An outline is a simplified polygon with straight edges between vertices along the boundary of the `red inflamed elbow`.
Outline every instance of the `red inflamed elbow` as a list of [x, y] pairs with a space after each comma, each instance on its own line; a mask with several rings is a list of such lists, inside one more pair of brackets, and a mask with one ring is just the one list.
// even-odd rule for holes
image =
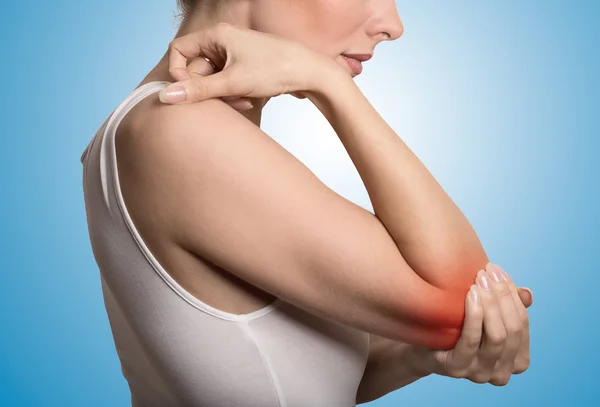
[[457, 283], [451, 288], [440, 288], [433, 285], [423, 279], [415, 273], [410, 276], [406, 276], [396, 297], [400, 323], [397, 327], [396, 336], [400, 341], [414, 345], [441, 350], [449, 350], [454, 348], [461, 334], [465, 316], [465, 303], [467, 294], [471, 285], [475, 280], [476, 271], [469, 274], [468, 278], [463, 278], [464, 284], [460, 284], [464, 288], [456, 288]]

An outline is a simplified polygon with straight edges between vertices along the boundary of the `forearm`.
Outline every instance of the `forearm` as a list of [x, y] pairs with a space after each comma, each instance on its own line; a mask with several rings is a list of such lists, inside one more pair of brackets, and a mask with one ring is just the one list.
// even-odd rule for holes
[[413, 298], [405, 298], [405, 307], [408, 319], [415, 318], [429, 327], [428, 331], [422, 330], [420, 337], [437, 334], [435, 328], [447, 327], [452, 329], [440, 343], [450, 344], [449, 335], [457, 339], [464, 316], [464, 299], [469, 287], [474, 281], [477, 271], [485, 266], [488, 260], [475, 232], [466, 218], [422, 163], [376, 111], [348, 75], [341, 75], [336, 73], [328, 76], [319, 89], [309, 94], [310, 99], [324, 115], [335, 130], [355, 165], [369, 194], [376, 216], [385, 226], [408, 264], [423, 281], [422, 285], [411, 287]]
[[376, 215], [384, 224], [409, 265], [426, 281], [440, 288], [466, 290], [473, 281], [476, 272], [489, 261], [473, 228], [460, 210], [418, 158], [377, 112], [349, 76], [332, 75], [326, 86], [322, 87], [321, 94], [311, 99], [331, 124], [354, 162], [367, 190]]
[[358, 389], [356, 403], [358, 404], [370, 402], [407, 385], [426, 376], [416, 365], [417, 361], [417, 357], [413, 351], [413, 346], [374, 335], [371, 335], [371, 341], [369, 357], [364, 374]]

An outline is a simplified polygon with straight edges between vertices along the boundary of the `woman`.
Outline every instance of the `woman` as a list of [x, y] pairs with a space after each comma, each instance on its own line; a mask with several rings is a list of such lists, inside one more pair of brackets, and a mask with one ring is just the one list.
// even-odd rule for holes
[[[100, 271], [104, 298], [122, 369], [131, 389], [133, 406], [351, 406], [373, 400], [432, 373], [504, 386], [512, 374], [524, 372], [529, 365], [529, 327], [526, 307], [533, 302], [529, 290], [518, 290], [508, 275], [489, 261], [469, 223], [422, 164], [365, 99], [351, 79], [362, 70], [356, 54], [370, 54], [378, 42], [400, 38], [403, 30], [393, 0], [205, 0], [182, 2], [185, 18], [169, 50], [142, 82], [108, 117], [83, 153], [85, 199], [91, 243]], [[304, 166], [260, 129], [261, 112], [270, 97], [286, 93], [310, 100], [320, 109], [340, 137], [367, 187], [376, 216], [331, 191]]]

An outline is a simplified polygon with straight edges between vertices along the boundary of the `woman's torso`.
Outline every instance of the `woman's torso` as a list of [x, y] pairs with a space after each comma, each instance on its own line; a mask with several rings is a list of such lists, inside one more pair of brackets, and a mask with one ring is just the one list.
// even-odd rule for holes
[[115, 139], [116, 129], [130, 109], [169, 83], [149, 82], [136, 89], [110, 115], [92, 139], [81, 158], [84, 166], [84, 192], [90, 239], [100, 274], [105, 303], [123, 373], [130, 386], [134, 406], [281, 406], [354, 406], [356, 393], [368, 357], [368, 334], [309, 313], [275, 297], [169, 242], [159, 233], [147, 233], [142, 237], [132, 221], [121, 192], [116, 162]]

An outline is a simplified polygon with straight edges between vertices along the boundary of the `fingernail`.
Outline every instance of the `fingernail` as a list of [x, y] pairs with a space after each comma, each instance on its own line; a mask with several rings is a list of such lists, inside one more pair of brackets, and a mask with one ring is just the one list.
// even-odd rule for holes
[[506, 281], [510, 281], [511, 279], [509, 275], [499, 266], [494, 264], [493, 267], [505, 280]]
[[245, 110], [249, 110], [253, 108], [253, 105], [251, 101], [247, 100], [246, 100], [244, 101], [243, 102], [243, 103]]
[[506, 281], [506, 277], [504, 275], [498, 267], [492, 264], [489, 269], [491, 275], [495, 282]]
[[186, 97], [185, 89], [179, 85], [173, 84], [162, 90], [159, 94], [159, 98], [161, 102], [166, 103], [177, 103], [185, 101]]
[[533, 302], [533, 295], [532, 291], [528, 288], [524, 287], [523, 289], [527, 291], [529, 293], [531, 302]]
[[485, 290], [490, 290], [490, 284], [489, 277], [487, 277], [487, 276], [483, 274], [479, 276], [479, 280], [478, 282], [481, 287]]
[[472, 301], [472, 302], [476, 307], [478, 304], [478, 293], [476, 287], [472, 285], [470, 288], [470, 297]]

